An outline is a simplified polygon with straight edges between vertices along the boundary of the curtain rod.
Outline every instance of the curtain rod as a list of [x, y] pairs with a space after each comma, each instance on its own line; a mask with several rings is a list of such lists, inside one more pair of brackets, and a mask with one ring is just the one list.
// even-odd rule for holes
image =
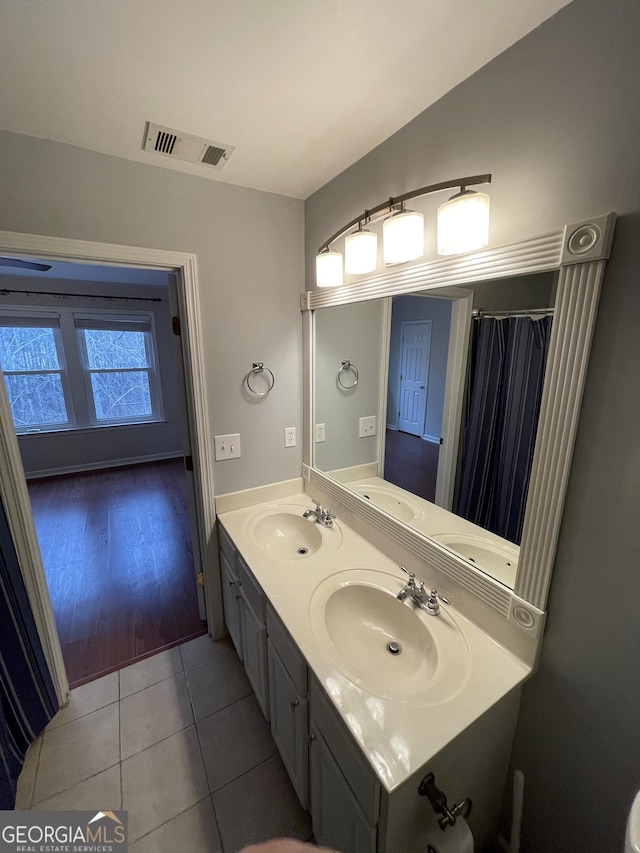
[[531, 316], [538, 315], [544, 316], [553, 315], [555, 310], [552, 308], [544, 308], [542, 309], [529, 309], [513, 310], [491, 311], [485, 311], [481, 309], [475, 309], [472, 313], [472, 319], [479, 319], [489, 317]]
[[68, 292], [28, 291], [9, 289], [0, 289], [0, 295], [19, 294], [33, 296], [48, 296], [73, 297], [93, 299], [100, 299], [110, 301], [121, 301], [123, 300], [145, 302], [162, 302], [162, 298], [158, 297], [154, 298], [148, 297], [116, 296], [102, 296], [94, 294], [81, 294]]

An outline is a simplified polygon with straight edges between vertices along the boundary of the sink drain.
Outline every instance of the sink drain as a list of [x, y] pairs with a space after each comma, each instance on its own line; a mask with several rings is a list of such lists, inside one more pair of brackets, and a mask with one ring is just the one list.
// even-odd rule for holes
[[393, 655], [397, 655], [401, 653], [401, 647], [397, 642], [391, 641], [385, 646], [388, 652]]
[[301, 547], [297, 549], [297, 554], [300, 555], [306, 555], [308, 552], [308, 548], [305, 547]]

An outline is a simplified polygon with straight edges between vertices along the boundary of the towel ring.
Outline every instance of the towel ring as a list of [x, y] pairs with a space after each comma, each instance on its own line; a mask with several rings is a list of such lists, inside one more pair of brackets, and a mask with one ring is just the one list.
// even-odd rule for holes
[[[357, 367], [348, 360], [342, 360], [340, 369], [337, 374], [337, 381], [339, 386], [345, 390], [351, 390], [357, 386], [359, 376]], [[344, 378], [341, 374], [350, 372], [354, 375], [354, 380], [351, 384], [345, 385], [342, 380]]]
[[[273, 389], [275, 382], [274, 374], [270, 369], [266, 368], [262, 362], [254, 362], [251, 369], [245, 377], [245, 383], [250, 392], [256, 396], [262, 397], [268, 394]], [[251, 377], [262, 373], [266, 373], [270, 375], [267, 379], [267, 389], [260, 391], [251, 385]]]

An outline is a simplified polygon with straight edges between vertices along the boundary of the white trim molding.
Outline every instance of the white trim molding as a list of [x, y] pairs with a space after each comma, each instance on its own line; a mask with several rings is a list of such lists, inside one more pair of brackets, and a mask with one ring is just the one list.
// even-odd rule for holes
[[[188, 418], [194, 469], [194, 484], [199, 546], [201, 551], [207, 603], [207, 616], [210, 632], [221, 637], [224, 629], [220, 591], [219, 570], [215, 545], [215, 508], [213, 478], [213, 463], [205, 379], [202, 320], [200, 311], [196, 255], [187, 253], [84, 241], [40, 235], [0, 231], [0, 253], [12, 256], [83, 262], [102, 266], [109, 265], [168, 270], [177, 274], [185, 372]], [[0, 391], [0, 494], [4, 503], [35, 620], [60, 703], [68, 701], [69, 688], [32, 517], [25, 478], [6, 393], [4, 387]]]
[[[312, 467], [310, 448], [305, 448], [306, 479], [325, 493], [457, 582], [534, 639], [540, 638], [568, 481], [601, 283], [611, 247], [616, 215], [612, 213], [570, 224], [542, 236], [458, 258], [438, 260], [366, 279], [341, 288], [307, 291], [300, 300], [305, 313], [319, 308], [511, 276], [558, 271], [558, 281], [553, 326], [516, 580], [513, 590], [489, 577], [460, 557], [354, 494], [345, 486]], [[305, 380], [313, 388], [313, 346], [306, 351]], [[313, 400], [307, 400], [305, 418], [312, 417]]]

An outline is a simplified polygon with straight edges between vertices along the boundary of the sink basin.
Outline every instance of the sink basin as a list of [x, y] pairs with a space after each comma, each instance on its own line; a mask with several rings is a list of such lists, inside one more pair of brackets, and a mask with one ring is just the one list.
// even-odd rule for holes
[[492, 576], [497, 580], [512, 588], [514, 587], [519, 557], [519, 547], [507, 543], [497, 542], [478, 536], [454, 533], [434, 535], [433, 539], [453, 551]]
[[300, 560], [314, 555], [321, 549], [328, 552], [335, 551], [341, 544], [342, 534], [335, 520], [331, 528], [326, 528], [311, 520], [304, 518], [303, 514], [310, 506], [284, 504], [271, 507], [250, 517], [246, 526], [246, 536], [254, 547], [271, 556], [287, 560]]
[[379, 508], [400, 520], [406, 522], [413, 522], [424, 514], [418, 504], [413, 502], [391, 489], [387, 489], [377, 484], [357, 483], [348, 484], [350, 489], [366, 499]]
[[390, 574], [366, 569], [353, 569], [330, 576], [317, 587], [310, 601], [310, 619], [314, 636], [333, 665], [350, 680], [367, 691], [384, 699], [401, 702], [419, 702], [426, 705], [444, 703], [461, 690], [469, 677], [470, 659], [466, 641], [458, 625], [443, 606], [439, 616], [432, 616], [408, 603], [399, 601], [396, 597], [404, 582]]

